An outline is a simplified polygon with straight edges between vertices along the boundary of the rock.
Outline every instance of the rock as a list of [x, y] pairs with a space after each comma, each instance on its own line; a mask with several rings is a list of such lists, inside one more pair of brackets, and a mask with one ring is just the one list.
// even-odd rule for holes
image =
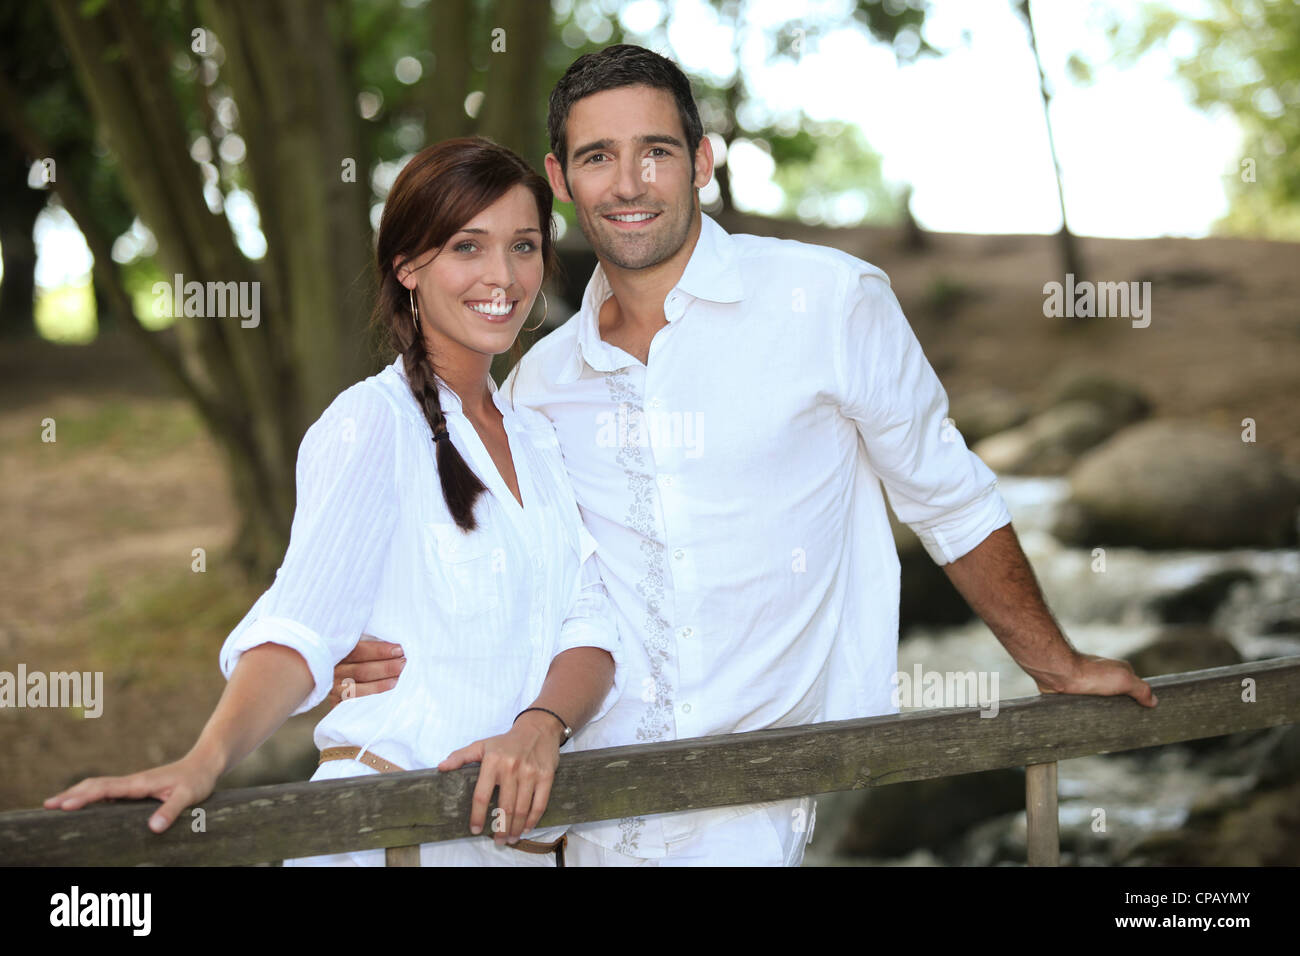
[[1283, 787], [1241, 794], [1225, 806], [1207, 807], [1194, 811], [1181, 829], [1161, 832], [1145, 840], [1124, 863], [1136, 866], [1256, 867], [1261, 866], [1293, 866], [1300, 857], [1300, 782]]
[[1137, 386], [1111, 377], [1105, 370], [1084, 366], [1074, 366], [1058, 371], [1047, 384], [1044, 408], [1080, 401], [1102, 408], [1108, 420], [1115, 423], [1115, 429], [1138, 421], [1150, 415], [1151, 403]]
[[1125, 423], [1100, 406], [1086, 401], [1073, 401], [1057, 405], [1035, 416], [1019, 427], [996, 434], [977, 443], [972, 450], [997, 474], [1045, 475], [1060, 475], [1066, 473], [1075, 462], [1079, 455], [1113, 435]]
[[1187, 743], [1207, 744], [1212, 741], [1220, 745], [1213, 749], [1206, 747], [1194, 748], [1197, 771], [1216, 777], [1226, 777], [1252, 780], [1255, 789], [1268, 789], [1300, 782], [1300, 723], [1250, 731], [1246, 731]]
[[1291, 786], [1300, 783], [1300, 724], [1292, 724], [1284, 726], [1271, 728], [1257, 767], [1258, 785], [1261, 789]]
[[1242, 657], [1233, 644], [1220, 632], [1206, 627], [1191, 625], [1180, 625], [1163, 629], [1152, 641], [1127, 657], [1137, 674], [1144, 678], [1232, 665], [1242, 663]]
[[1064, 543], [1087, 547], [1101, 545], [1173, 548], [1285, 547], [1296, 543], [1296, 508], [1300, 501], [1300, 488], [1277, 456], [1253, 443], [1241, 442], [1239, 434], [1179, 421], [1154, 421], [1131, 426], [1084, 455], [1070, 473], [1070, 520], [1060, 521], [1053, 531]]
[[[1126, 657], [1139, 677], [1146, 678], [1234, 665], [1243, 662], [1241, 654], [1225, 635], [1211, 628], [1195, 625], [1175, 625], [1163, 629], [1146, 645]], [[1241, 751], [1245, 744], [1259, 735], [1256, 730], [1240, 733], [1193, 739], [1167, 746], [1184, 747], [1197, 754], [1199, 760], [1210, 760], [1215, 755], [1226, 753], [1230, 755]], [[1133, 754], [1157, 754], [1162, 747], [1136, 749]], [[1209, 772], [1219, 772], [1207, 764], [1202, 768]], [[1229, 765], [1234, 759], [1229, 755]]]
[[1240, 583], [1254, 583], [1257, 579], [1256, 575], [1243, 569], [1226, 569], [1211, 574], [1192, 585], [1177, 591], [1157, 596], [1149, 605], [1163, 623], [1203, 623], [1209, 621], [1215, 612], [1227, 599], [1233, 587]]
[[1023, 768], [1007, 769], [888, 785], [866, 791], [836, 845], [836, 853], [853, 856], [886, 857], [902, 856], [918, 848], [941, 852], [973, 826], [991, 818], [1025, 809], [1025, 785]]
[[966, 393], [952, 399], [950, 403], [950, 416], [969, 447], [987, 437], [1019, 426], [1030, 417], [1030, 407], [1009, 392], [998, 388], [985, 388]]
[[1264, 627], [1264, 633], [1272, 635], [1283, 635], [1300, 633], [1300, 618], [1282, 616], [1278, 616], [1269, 620]]

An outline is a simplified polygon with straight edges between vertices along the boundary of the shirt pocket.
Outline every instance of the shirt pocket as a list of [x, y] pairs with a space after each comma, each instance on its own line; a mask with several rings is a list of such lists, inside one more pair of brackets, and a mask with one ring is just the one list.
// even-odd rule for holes
[[491, 538], [480, 533], [465, 534], [452, 522], [430, 522], [425, 524], [424, 543], [425, 560], [433, 577], [447, 585], [438, 592], [437, 599], [450, 613], [471, 617], [495, 611], [500, 605], [505, 569], [505, 549]]

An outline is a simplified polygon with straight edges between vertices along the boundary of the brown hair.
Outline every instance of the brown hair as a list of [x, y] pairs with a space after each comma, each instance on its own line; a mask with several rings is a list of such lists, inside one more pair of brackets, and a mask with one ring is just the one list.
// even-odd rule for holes
[[693, 160], [704, 135], [702, 123], [692, 93], [689, 79], [673, 61], [645, 48], [628, 44], [617, 44], [581, 56], [572, 63], [553, 89], [549, 99], [548, 127], [551, 149], [567, 178], [567, 118], [575, 102], [589, 96], [606, 90], [642, 85], [669, 92], [674, 98], [685, 135], [689, 156]]
[[[441, 408], [435, 374], [436, 364], [422, 334], [416, 334], [409, 293], [396, 277], [399, 267], [430, 250], [441, 247], [472, 218], [518, 184], [528, 188], [536, 201], [542, 237], [541, 246], [545, 277], [553, 276], [557, 265], [552, 207], [553, 195], [548, 183], [515, 153], [481, 136], [447, 140], [426, 148], [414, 156], [397, 177], [386, 200], [376, 243], [378, 294], [371, 322], [385, 331], [392, 350], [401, 355], [409, 385], [431, 429], [430, 439], [447, 431], [445, 416]], [[448, 437], [434, 442], [443, 497], [456, 524], [467, 533], [477, 528], [473, 505], [486, 489]]]

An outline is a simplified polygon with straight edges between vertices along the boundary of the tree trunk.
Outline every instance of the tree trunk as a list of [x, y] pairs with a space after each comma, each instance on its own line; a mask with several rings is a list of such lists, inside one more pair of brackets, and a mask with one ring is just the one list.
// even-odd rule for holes
[[[173, 91], [169, 51], [147, 27], [133, 3], [113, 0], [85, 17], [74, 0], [52, 0], [55, 17], [97, 121], [117, 156], [124, 188], [137, 213], [158, 239], [158, 260], [170, 282], [178, 274], [183, 282], [258, 283], [258, 271], [238, 250], [225, 219], [214, 216], [203, 201], [199, 170], [189, 155], [184, 124]], [[235, 482], [236, 496], [244, 515], [261, 513], [271, 522], [266, 531], [282, 543], [269, 551], [258, 541], [242, 542], [235, 549], [258, 567], [272, 566], [283, 556], [294, 500], [294, 458], [302, 413], [278, 358], [285, 324], [272, 295], [261, 289], [263, 312], [256, 327], [244, 327], [239, 317], [176, 317], [180, 373], [223, 446], [246, 449], [249, 480]], [[95, 226], [78, 218], [84, 233]], [[290, 189], [294, 177], [286, 177], [285, 190]]]
[[472, 0], [443, 0], [438, 5], [436, 17], [431, 17], [431, 44], [435, 59], [433, 72], [428, 84], [427, 114], [425, 124], [426, 142], [433, 143], [447, 139], [469, 135], [474, 130], [474, 121], [465, 111], [464, 102], [470, 86], [471, 72], [470, 52], [474, 25]]
[[[347, 38], [336, 33], [349, 20], [343, 0], [198, 0], [196, 28], [211, 30], [204, 57], [219, 43], [226, 56], [218, 71], [238, 106], [238, 132], [247, 146], [242, 171], [254, 194], [268, 252], [253, 263], [240, 252], [226, 218], [208, 211], [198, 166], [191, 157], [183, 103], [192, 98], [200, 116], [210, 116], [209, 89], [174, 73], [173, 57], [193, 52], [143, 18], [141, 0], [49, 0], [55, 19], [100, 132], [116, 156], [116, 170], [133, 210], [158, 239], [157, 260], [168, 282], [247, 283], [259, 293], [258, 323], [245, 327], [239, 317], [179, 316], [166, 336], [147, 332], [133, 320], [125, 326], [151, 349], [199, 411], [230, 460], [229, 470], [242, 521], [234, 552], [248, 567], [265, 575], [283, 556], [293, 512], [295, 458], [303, 432], [338, 392], [376, 368], [365, 325], [372, 301], [371, 156], [355, 106], [356, 85]], [[508, 53], [490, 54], [482, 132], [538, 160], [544, 120], [542, 75], [552, 13], [549, 3], [514, 0], [488, 11], [481, 49], [490, 50], [490, 26], [504, 26]], [[436, 60], [428, 128], [443, 137], [471, 129], [462, 107], [469, 80], [475, 2], [449, 0], [432, 6]], [[119, 315], [133, 315], [119, 272], [109, 255], [114, 236], [97, 226], [74, 182], [58, 191], [91, 245], [97, 281]]]
[[1063, 272], [1074, 275], [1076, 284], [1084, 279], [1084, 267], [1076, 239], [1068, 226], [1062, 176], [1050, 115], [1050, 104], [1051, 96], [1039, 53], [1029, 0], [1016, 0], [1016, 9], [1025, 23], [1038, 75], [1040, 92], [1060, 204], [1062, 223], [1058, 236]]
[[[483, 107], [478, 119], [477, 132], [517, 152], [538, 169], [545, 151], [545, 92], [540, 81], [544, 64], [545, 39], [552, 14], [550, 4], [533, 0], [500, 0], [496, 5], [490, 21], [491, 27], [481, 40], [489, 58]], [[498, 27], [505, 31], [498, 37], [506, 43], [503, 52], [492, 52], [495, 39], [491, 32]]]
[[33, 230], [37, 216], [46, 204], [48, 193], [30, 188], [27, 183], [29, 161], [24, 155], [24, 150], [7, 135], [0, 138], [0, 210], [0, 253], [3, 257], [3, 278], [0, 282], [0, 337], [7, 339], [29, 338], [35, 335], [34, 308], [36, 253]]

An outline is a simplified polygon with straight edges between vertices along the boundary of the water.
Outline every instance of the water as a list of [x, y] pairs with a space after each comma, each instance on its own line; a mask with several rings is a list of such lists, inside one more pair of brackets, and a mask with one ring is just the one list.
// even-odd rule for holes
[[[1148, 643], [1164, 627], [1149, 607], [1154, 597], [1188, 587], [1214, 572], [1239, 569], [1255, 574], [1255, 582], [1239, 582], [1207, 623], [1222, 632], [1247, 661], [1300, 654], [1300, 634], [1267, 634], [1270, 623], [1281, 619], [1300, 620], [1300, 550], [1254, 550], [1152, 552], [1134, 548], [1106, 548], [1103, 555], [1062, 545], [1049, 531], [1056, 511], [1068, 495], [1067, 478], [1009, 477], [999, 478], [999, 487], [1048, 603], [1070, 641], [1083, 652], [1124, 659]], [[1195, 803], [1219, 801], [1253, 786], [1249, 777], [1210, 775], [1197, 755], [1185, 748], [1169, 747], [1152, 756], [1118, 754], [1065, 760], [1058, 764], [1059, 811], [1063, 844], [1073, 841], [1085, 862], [1103, 863], [1121, 860], [1140, 839], [1182, 826]], [[979, 618], [958, 627], [915, 628], [900, 645], [899, 669], [910, 674], [918, 663], [924, 671], [997, 671], [1001, 700], [1036, 695], [1034, 682], [1014, 661]], [[850, 863], [831, 856], [835, 836], [859, 796], [846, 794], [819, 797], [817, 833], [805, 859], [809, 865]], [[987, 849], [1000, 840], [1024, 846], [1024, 811], [982, 825], [969, 835], [962, 863], [986, 864]], [[937, 865], [935, 855], [920, 850], [906, 858], [872, 863]], [[1104, 810], [1106, 832], [1094, 831], [1098, 808]]]

